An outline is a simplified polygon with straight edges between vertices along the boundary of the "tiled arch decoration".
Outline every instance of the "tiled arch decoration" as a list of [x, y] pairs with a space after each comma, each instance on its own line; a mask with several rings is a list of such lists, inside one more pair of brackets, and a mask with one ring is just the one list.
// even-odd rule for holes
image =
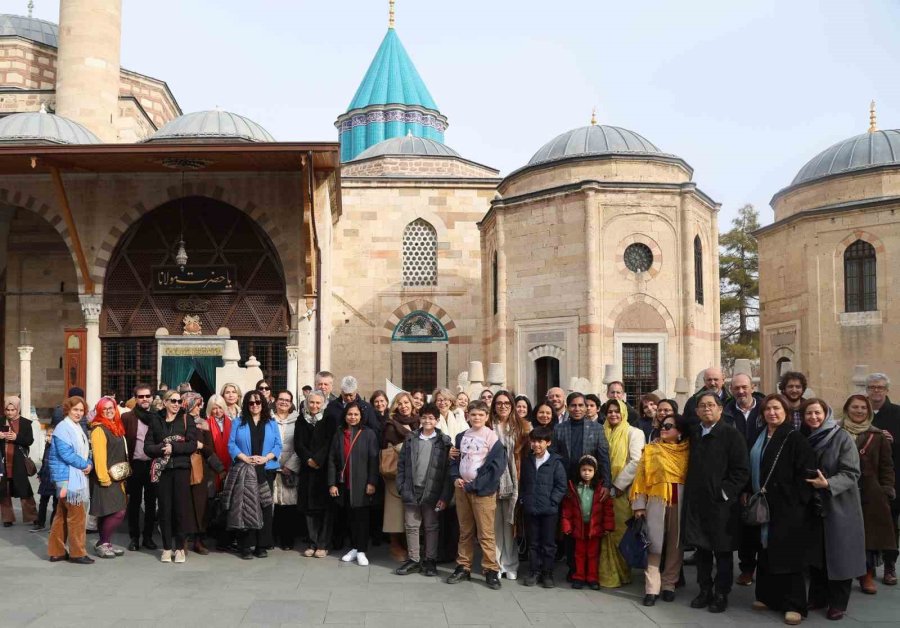
[[423, 311], [433, 316], [439, 321], [446, 331], [452, 343], [453, 332], [456, 328], [456, 324], [444, 309], [431, 302], [424, 299], [417, 299], [406, 303], [395, 309], [389, 316], [382, 328], [382, 342], [390, 343], [394, 331], [398, 323], [409, 314], [414, 311]]
[[606, 324], [604, 327], [604, 336], [610, 338], [614, 337], [616, 321], [625, 309], [635, 303], [642, 302], [650, 306], [661, 316], [665, 323], [667, 333], [671, 338], [677, 335], [675, 323], [671, 315], [665, 306], [659, 301], [650, 295], [642, 293], [632, 295], [618, 303], [608, 315]]
[[623, 278], [633, 279], [638, 277], [638, 274], [628, 269], [625, 263], [624, 256], [625, 249], [630, 245], [636, 243], [640, 243], [646, 245], [651, 251], [653, 255], [653, 262], [650, 269], [645, 274], [651, 279], [655, 278], [659, 273], [661, 269], [663, 261], [663, 255], [662, 250], [658, 243], [653, 239], [646, 235], [641, 233], [633, 233], [622, 239], [618, 244], [614, 254], [617, 271]]
[[102, 287], [107, 267], [117, 244], [126, 231], [145, 214], [165, 203], [183, 197], [201, 196], [215, 199], [229, 204], [252, 218], [269, 238], [280, 259], [285, 277], [286, 295], [292, 313], [294, 313], [301, 294], [303, 282], [297, 270], [298, 266], [297, 262], [300, 248], [290, 238], [288, 233], [264, 210], [251, 201], [235, 198], [230, 195], [220, 186], [200, 182], [186, 182], [183, 189], [180, 185], [168, 187], [164, 193], [153, 199], [147, 198], [126, 209], [104, 238], [100, 246], [91, 271], [98, 285]]
[[65, 221], [56, 209], [47, 203], [33, 196], [18, 191], [0, 188], [0, 203], [25, 209], [34, 212], [48, 222], [61, 236], [70, 254], [76, 274], [78, 285], [78, 290], [81, 294], [85, 291], [84, 280], [75, 254], [75, 250]]

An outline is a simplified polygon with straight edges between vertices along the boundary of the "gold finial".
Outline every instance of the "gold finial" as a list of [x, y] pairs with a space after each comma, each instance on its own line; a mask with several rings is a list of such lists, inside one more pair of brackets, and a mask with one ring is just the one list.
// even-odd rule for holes
[[395, 25], [395, 0], [389, 0], [389, 29], [394, 29]]
[[592, 108], [592, 112], [590, 124], [593, 126], [593, 125], [597, 125], [596, 111], [596, 107]]
[[870, 104], [870, 113], [869, 111], [870, 125], [868, 131], [869, 133], [873, 133], [877, 131], [876, 118], [876, 104], [873, 99]]
[[27, 3], [28, 13], [28, 17], [31, 18], [33, 12], [34, 4], [33, 0], [29, 0], [28, 5]]

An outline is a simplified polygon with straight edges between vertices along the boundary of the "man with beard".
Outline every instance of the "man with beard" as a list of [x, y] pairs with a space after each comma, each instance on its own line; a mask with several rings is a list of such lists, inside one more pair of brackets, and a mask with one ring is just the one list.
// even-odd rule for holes
[[803, 401], [803, 396], [807, 389], [808, 385], [807, 378], [803, 373], [797, 372], [786, 372], [781, 378], [778, 385], [778, 390], [788, 399], [790, 415], [795, 430], [799, 431], [803, 423], [803, 417], [800, 408]]
[[127, 506], [127, 516], [130, 540], [128, 551], [137, 551], [141, 544], [140, 510], [142, 502], [144, 507], [143, 547], [149, 550], [156, 550], [157, 546], [152, 538], [155, 526], [156, 508], [156, 485], [150, 481], [151, 460], [144, 452], [144, 442], [150, 423], [156, 414], [150, 409], [153, 396], [151, 385], [140, 383], [132, 389], [135, 400], [134, 409], [120, 416], [125, 429], [128, 460], [132, 469], [132, 475], [126, 480]]
[[686, 402], [683, 415], [686, 422], [691, 426], [697, 426], [700, 422], [700, 418], [697, 412], [697, 402], [701, 395], [712, 392], [718, 397], [723, 407], [731, 400], [731, 395], [725, 387], [725, 380], [721, 368], [715, 367], [710, 367], [704, 370], [703, 375], [704, 387], [694, 395]]

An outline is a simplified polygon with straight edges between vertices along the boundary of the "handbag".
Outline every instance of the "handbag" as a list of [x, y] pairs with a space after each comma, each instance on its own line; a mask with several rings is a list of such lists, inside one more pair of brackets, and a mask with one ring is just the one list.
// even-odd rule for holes
[[648, 562], [648, 555], [650, 543], [647, 527], [646, 517], [633, 517], [627, 521], [627, 527], [619, 544], [619, 552], [625, 560], [629, 567], [637, 569], [646, 569]]
[[399, 450], [393, 446], [388, 446], [380, 451], [379, 470], [381, 475], [388, 480], [396, 479], [398, 471]]
[[[193, 486], [201, 484], [204, 480], [204, 462], [202, 454], [195, 452], [190, 454], [190, 462], [191, 466], [190, 479], [190, 485]], [[185, 435], [187, 432], [187, 417], [184, 415], [185, 429]]]
[[35, 463], [30, 457], [23, 447], [18, 447], [23, 456], [24, 460], [24, 465], [27, 476], [30, 477], [37, 475], [37, 468]]
[[743, 523], [749, 526], [760, 526], [766, 524], [770, 521], [770, 510], [766, 495], [766, 486], [771, 478], [787, 439], [786, 437], [778, 451], [765, 481], [758, 492], [754, 493], [748, 500], [742, 511], [742, 517]]
[[108, 473], [111, 480], [117, 482], [125, 480], [132, 475], [132, 469], [130, 464], [127, 460], [128, 456], [128, 452], [127, 439], [123, 436], [125, 443], [126, 461], [113, 464], [113, 465], [108, 468]]

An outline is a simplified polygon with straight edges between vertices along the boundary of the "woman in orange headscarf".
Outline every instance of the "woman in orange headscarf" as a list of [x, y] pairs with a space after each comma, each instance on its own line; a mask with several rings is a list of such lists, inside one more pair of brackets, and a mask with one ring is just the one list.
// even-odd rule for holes
[[95, 416], [90, 425], [90, 438], [94, 461], [94, 467], [90, 476], [90, 514], [98, 518], [99, 541], [95, 546], [95, 554], [101, 558], [113, 558], [124, 554], [124, 549], [112, 544], [112, 536], [124, 519], [126, 513], [125, 470], [129, 468], [124, 426], [114, 399], [104, 396], [95, 407]]

